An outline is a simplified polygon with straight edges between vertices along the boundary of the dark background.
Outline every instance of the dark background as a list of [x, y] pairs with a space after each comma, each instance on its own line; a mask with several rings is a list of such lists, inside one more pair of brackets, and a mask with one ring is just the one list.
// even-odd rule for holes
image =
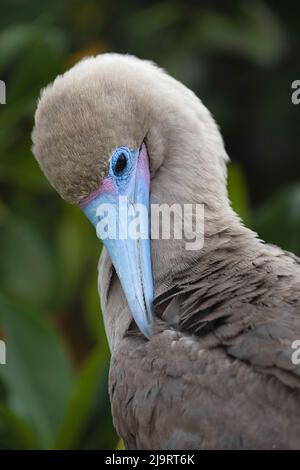
[[299, 78], [300, 3], [284, 1], [161, 1], [73, 1], [3, 0], [0, 5], [0, 78], [7, 84], [7, 105], [0, 105], [0, 337], [6, 341], [7, 365], [0, 365], [0, 448], [114, 448], [121, 445], [112, 427], [107, 390], [107, 376], [109, 356], [98, 300], [96, 268], [101, 246], [88, 222], [79, 210], [64, 203], [50, 187], [32, 157], [30, 136], [37, 99], [41, 88], [84, 56], [109, 51], [134, 54], [142, 58], [152, 59], [195, 91], [214, 115], [221, 128], [232, 163], [229, 167], [229, 190], [232, 203], [247, 224], [268, 241], [300, 254], [300, 125], [300, 107], [291, 103], [291, 83]]

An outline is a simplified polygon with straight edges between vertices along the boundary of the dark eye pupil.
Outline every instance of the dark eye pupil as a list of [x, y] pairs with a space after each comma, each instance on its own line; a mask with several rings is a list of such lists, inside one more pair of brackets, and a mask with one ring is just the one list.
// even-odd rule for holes
[[116, 174], [118, 174], [124, 170], [126, 166], [127, 162], [126, 156], [122, 153], [119, 156], [117, 161], [115, 165], [115, 169], [114, 169]]

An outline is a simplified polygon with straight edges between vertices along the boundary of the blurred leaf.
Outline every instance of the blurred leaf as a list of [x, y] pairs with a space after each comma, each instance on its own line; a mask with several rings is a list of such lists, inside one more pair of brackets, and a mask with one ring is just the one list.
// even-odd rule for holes
[[276, 244], [285, 249], [294, 252], [300, 256], [300, 185], [294, 185], [278, 192], [259, 208], [254, 212], [254, 227], [261, 238], [270, 243]]
[[231, 205], [235, 212], [239, 215], [246, 226], [251, 227], [251, 218], [249, 200], [247, 188], [247, 183], [244, 176], [243, 172], [241, 168], [238, 164], [231, 162], [228, 166], [228, 190], [229, 198]]
[[[13, 62], [15, 62], [12, 74], [7, 89], [7, 102], [11, 105], [4, 108], [3, 112], [4, 116], [17, 106], [19, 110], [26, 109], [29, 103], [34, 103], [42, 85], [46, 85], [51, 75], [55, 76], [60, 70], [66, 45], [66, 39], [62, 30], [47, 27], [42, 28], [39, 24], [20, 24], [9, 27], [0, 34], [0, 71], [4, 71]], [[15, 116], [20, 114], [15, 109], [14, 114]], [[20, 102], [14, 103], [16, 97]]]
[[72, 369], [67, 355], [60, 339], [53, 329], [47, 325], [41, 314], [15, 304], [0, 294], [0, 324], [4, 331], [7, 350], [7, 364], [0, 368], [0, 376], [4, 382], [9, 392], [9, 399], [8, 404], [13, 412], [26, 421], [39, 436], [39, 447], [46, 448], [51, 446], [66, 407], [72, 383]]
[[125, 450], [125, 448], [124, 441], [121, 439], [120, 438], [117, 444], [116, 449], [117, 450]]
[[18, 24], [9, 27], [1, 32], [0, 37], [0, 69], [4, 69], [4, 67], [8, 67], [23, 51], [27, 49], [29, 45], [33, 40], [35, 36], [36, 29], [34, 25], [30, 24]]
[[[10, 142], [9, 137], [14, 137], [13, 142], [14, 144], [18, 143], [15, 140], [15, 136], [11, 136], [11, 135], [6, 138], [4, 131], [12, 132], [12, 128], [18, 124], [19, 124], [19, 120], [25, 116], [32, 116], [37, 95], [35, 92], [34, 96], [29, 93], [17, 100], [18, 101], [11, 102], [9, 106], [5, 106], [1, 108], [0, 120], [1, 132], [1, 138], [4, 137], [4, 142], [0, 142], [1, 147]], [[10, 157], [8, 155], [6, 158]]]
[[[56, 289], [57, 303], [60, 301], [66, 303], [71, 296], [73, 297], [84, 290], [83, 285], [87, 284], [82, 282], [87, 277], [87, 264], [89, 259], [93, 259], [95, 276], [97, 272], [97, 266], [101, 245], [95, 234], [94, 230], [78, 207], [73, 206], [63, 203], [62, 212], [62, 216], [58, 222], [56, 233], [56, 242], [58, 263], [57, 276], [58, 285]], [[83, 298], [83, 293], [79, 295]]]
[[86, 317], [87, 325], [90, 331], [91, 337], [99, 342], [99, 345], [106, 357], [109, 357], [109, 351], [108, 344], [105, 331], [98, 290], [98, 278], [96, 269], [93, 275], [89, 276], [89, 280], [86, 285], [84, 293], [84, 310], [86, 313]]
[[96, 396], [99, 390], [99, 384], [103, 379], [103, 374], [106, 373], [106, 363], [102, 350], [98, 347], [88, 357], [81, 369], [78, 378], [74, 384], [72, 393], [68, 405], [67, 410], [59, 430], [56, 440], [55, 447], [59, 449], [74, 449], [78, 447], [82, 435], [94, 408]]
[[281, 56], [286, 44], [286, 40], [282, 25], [279, 18], [275, 14], [266, 4], [258, 0], [254, 1], [241, 1], [239, 7], [231, 16], [209, 9], [200, 14], [197, 21], [195, 30], [192, 34], [192, 42], [199, 42], [200, 46], [204, 46], [211, 50], [226, 50], [231, 53], [234, 52], [239, 53], [248, 58], [263, 65], [277, 61]]
[[124, 20], [127, 24], [127, 28], [140, 36], [150, 35], [154, 35], [180, 19], [181, 12], [176, 3], [169, 1], [162, 1], [143, 8], [127, 16]]
[[49, 249], [34, 225], [19, 218], [18, 219], [12, 216], [7, 216], [4, 220], [0, 221], [0, 254], [1, 258], [0, 273], [1, 287], [7, 293], [24, 301], [33, 305], [46, 305], [53, 294], [54, 286], [55, 270]]
[[20, 99], [25, 95], [34, 99], [37, 95], [41, 87], [47, 85], [50, 79], [54, 79], [56, 75], [60, 72], [63, 61], [65, 46], [65, 37], [63, 32], [54, 28], [36, 28], [35, 38], [30, 46], [18, 60], [13, 77], [10, 82], [10, 86], [8, 90], [8, 98], [11, 102], [16, 98]]
[[27, 424], [12, 412], [12, 410], [7, 407], [0, 402], [0, 449], [7, 449], [12, 450], [31, 449], [37, 447], [36, 437], [34, 436], [32, 431]]
[[8, 155], [5, 161], [3, 158], [0, 164], [0, 181], [13, 185], [19, 189], [27, 190], [27, 193], [48, 192], [53, 190], [41, 171], [30, 150], [30, 144], [28, 144], [28, 148], [24, 148], [23, 141], [20, 147], [15, 146], [13, 155]]

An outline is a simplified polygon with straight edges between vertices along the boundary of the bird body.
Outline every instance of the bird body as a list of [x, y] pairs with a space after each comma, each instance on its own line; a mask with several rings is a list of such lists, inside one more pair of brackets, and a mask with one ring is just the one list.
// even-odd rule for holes
[[[187, 250], [185, 239], [147, 239], [142, 242], [105, 239], [103, 231], [97, 229], [105, 245], [99, 263], [99, 291], [106, 331], [111, 351], [109, 387], [114, 424], [128, 449], [269, 449], [300, 447], [300, 365], [292, 359], [294, 342], [300, 339], [300, 260], [295, 256], [260, 241], [255, 233], [245, 227], [229, 205], [226, 188], [226, 163], [228, 159], [220, 133], [210, 113], [192, 92], [151, 63], [127, 56], [107, 54], [82, 61], [43, 92], [36, 115], [33, 136], [33, 151], [50, 182], [68, 202], [80, 204], [94, 225], [98, 227], [99, 209], [109, 200], [114, 208], [120, 195], [129, 195], [129, 207], [134, 200], [144, 200], [146, 205], [163, 204], [162, 212], [173, 205], [195, 204], [204, 206], [204, 240], [200, 250]], [[128, 225], [127, 215], [119, 211], [116, 216], [123, 224]]]
[[[112, 353], [109, 387], [115, 426], [129, 449], [279, 449], [300, 448], [300, 366], [291, 362], [293, 341], [299, 337], [300, 286], [299, 282], [300, 266], [299, 260], [277, 248], [253, 239], [243, 246], [239, 246], [238, 240], [229, 238], [226, 244], [232, 256], [222, 247], [195, 264], [194, 272], [186, 272], [158, 297], [156, 310], [159, 318], [159, 307], [170, 301], [172, 310], [176, 312], [176, 322], [164, 321], [164, 309], [154, 329], [151, 341], [147, 341], [130, 330]], [[107, 306], [104, 301], [107, 292], [103, 291], [102, 304], [109, 312], [114, 310], [120, 294], [116, 282], [111, 281]], [[100, 264], [99, 279], [101, 283], [104, 266], [110, 262], [104, 253]]]

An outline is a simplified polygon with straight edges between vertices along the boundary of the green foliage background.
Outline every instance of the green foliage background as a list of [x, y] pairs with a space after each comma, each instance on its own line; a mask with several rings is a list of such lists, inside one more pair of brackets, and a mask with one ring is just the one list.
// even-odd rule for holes
[[300, 237], [299, 128], [300, 108], [291, 104], [291, 82], [299, 77], [298, 60], [300, 25], [300, 3], [294, 2], [232, 1], [125, 1], [113, 2], [106, 0], [69, 1], [3, 0], [0, 7], [0, 78], [7, 84], [7, 104], [0, 107], [0, 336], [7, 344], [7, 365], [0, 365], [0, 448], [56, 448], [61, 449], [116, 448], [118, 439], [112, 425], [107, 389], [109, 354], [101, 317], [97, 289], [97, 263], [101, 248], [92, 228], [79, 210], [64, 203], [50, 187], [32, 157], [30, 136], [37, 99], [41, 88], [84, 56], [109, 51], [129, 53], [154, 60], [198, 93], [220, 124], [232, 162], [229, 168], [229, 190], [232, 203], [245, 222], [267, 240], [300, 254]]

